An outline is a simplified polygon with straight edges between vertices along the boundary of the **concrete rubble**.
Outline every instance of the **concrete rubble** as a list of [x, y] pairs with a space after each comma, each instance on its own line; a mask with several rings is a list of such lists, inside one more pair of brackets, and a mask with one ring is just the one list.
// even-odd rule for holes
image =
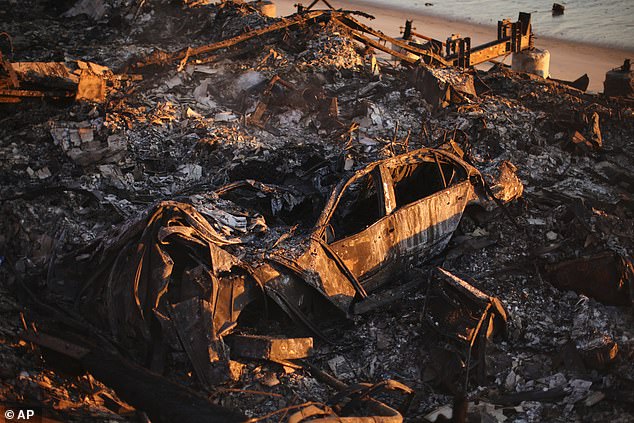
[[[587, 93], [566, 82], [516, 72], [499, 63], [485, 71], [449, 61], [433, 45], [409, 45], [366, 27], [365, 12], [332, 10], [327, 2], [286, 18], [265, 17], [258, 2], [87, 0], [55, 2], [29, 0], [0, 7], [0, 60], [0, 208], [0, 409], [30, 403], [51, 421], [390, 421], [499, 421], [504, 422], [631, 421], [634, 416], [634, 270], [631, 257], [634, 250], [634, 107], [630, 91], [606, 82], [606, 95]], [[628, 61], [616, 76], [630, 72]]]

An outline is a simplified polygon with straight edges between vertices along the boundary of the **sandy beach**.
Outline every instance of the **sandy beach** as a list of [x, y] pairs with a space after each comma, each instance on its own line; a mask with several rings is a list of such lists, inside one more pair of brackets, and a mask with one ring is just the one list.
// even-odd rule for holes
[[[575, 80], [586, 72], [590, 78], [589, 91], [602, 92], [606, 71], [621, 65], [625, 58], [634, 57], [634, 52], [625, 50], [605, 48], [589, 44], [571, 42], [566, 40], [543, 37], [539, 37], [539, 32], [537, 27], [535, 41], [536, 47], [549, 50], [551, 55], [550, 70], [552, 78], [567, 80]], [[473, 46], [496, 38], [496, 27], [446, 19], [396, 8], [384, 8], [360, 0], [350, 1], [329, 1], [334, 7], [352, 10], [361, 10], [375, 16], [375, 20], [360, 19], [366, 23], [390, 36], [399, 36], [399, 27], [403, 26], [406, 19], [413, 19], [416, 32], [438, 39], [443, 40], [453, 33], [458, 33], [464, 36], [471, 36]], [[297, 0], [275, 0], [278, 16], [283, 16], [295, 13]], [[510, 56], [505, 61], [510, 65]], [[319, 9], [324, 5], [318, 4]], [[511, 16], [515, 20], [518, 16]]]

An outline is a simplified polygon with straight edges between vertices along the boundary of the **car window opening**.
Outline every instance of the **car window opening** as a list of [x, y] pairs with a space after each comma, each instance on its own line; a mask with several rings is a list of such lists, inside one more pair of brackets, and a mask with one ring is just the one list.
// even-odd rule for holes
[[334, 232], [334, 241], [339, 240], [345, 237], [358, 233], [378, 220], [381, 216], [379, 199], [374, 177], [369, 173], [361, 177], [346, 188], [333, 214], [331, 221], [331, 225]]
[[[389, 168], [393, 183], [397, 209], [429, 196], [444, 189], [446, 184], [449, 186], [464, 180], [466, 176], [463, 170], [454, 166], [450, 163], [423, 162], [419, 163], [409, 164]], [[439, 173], [442, 168], [442, 175]]]

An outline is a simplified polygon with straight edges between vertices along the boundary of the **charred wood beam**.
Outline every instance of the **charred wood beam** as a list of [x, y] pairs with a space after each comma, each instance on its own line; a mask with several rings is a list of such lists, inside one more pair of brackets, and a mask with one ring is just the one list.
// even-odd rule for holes
[[306, 337], [302, 338], [280, 338], [268, 336], [256, 335], [230, 335], [227, 340], [231, 347], [231, 352], [232, 356], [254, 359], [270, 360], [276, 362], [304, 358], [312, 354], [313, 348], [313, 338]]
[[0, 90], [0, 103], [7, 102], [13, 102], [20, 101], [20, 99], [25, 97], [32, 98], [71, 98], [75, 96], [75, 92], [69, 91], [46, 91], [30, 90], [8, 89]]
[[320, 369], [320, 368], [306, 360], [294, 360], [302, 366], [307, 368], [311, 375], [316, 379], [330, 386], [338, 391], [342, 391], [349, 388], [349, 385], [346, 384], [328, 373]]
[[326, 11], [315, 11], [313, 12], [293, 15], [288, 18], [284, 18], [280, 21], [266, 27], [257, 30], [246, 32], [242, 34], [213, 44], [192, 48], [187, 48], [174, 53], [166, 53], [158, 54], [156, 58], [150, 58], [136, 64], [133, 67], [138, 69], [149, 65], [158, 64], [166, 64], [201, 55], [211, 53], [218, 50], [227, 48], [260, 36], [283, 29], [304, 23], [311, 20], [323, 17], [330, 17], [332, 12]]
[[417, 37], [423, 39], [427, 41], [431, 41], [438, 42], [444, 47], [446, 46], [446, 43], [428, 36], [424, 35], [414, 31], [411, 31], [411, 35], [415, 37]]
[[[421, 49], [410, 45], [408, 43], [388, 36], [383, 33], [363, 24], [349, 15], [342, 15], [339, 17], [334, 17], [334, 20], [339, 22], [352, 31], [354, 36], [367, 40], [371, 40], [361, 34], [366, 33], [374, 36], [385, 42], [389, 42], [407, 52], [420, 56], [427, 57], [442, 65], [449, 65], [450, 63], [440, 56], [430, 51]], [[406, 55], [400, 54], [394, 54], [394, 50], [383, 45], [372, 39], [370, 45], [385, 52], [400, 58]], [[403, 59], [410, 63], [414, 63], [418, 60], [411, 58], [407, 59]]]
[[358, 41], [368, 45], [391, 55], [411, 64], [418, 62], [418, 60], [411, 57], [405, 54], [395, 51], [380, 43], [367, 37], [356, 31], [352, 30], [351, 33], [353, 38]]

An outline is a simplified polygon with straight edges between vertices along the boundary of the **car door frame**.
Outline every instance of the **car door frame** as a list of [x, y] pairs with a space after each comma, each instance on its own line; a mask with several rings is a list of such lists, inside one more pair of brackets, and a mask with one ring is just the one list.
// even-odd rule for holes
[[[390, 214], [395, 204], [395, 199], [392, 186], [386, 183], [384, 166], [380, 162], [375, 165], [361, 170], [341, 184], [336, 188], [319, 220], [315, 235], [327, 243], [329, 249], [342, 261], [346, 268], [366, 289], [371, 290], [374, 286], [378, 286], [390, 276], [388, 270], [395, 261], [396, 255], [393, 240], [394, 227], [391, 223]], [[370, 173], [374, 179], [378, 198], [380, 217], [370, 225], [360, 231], [335, 240], [326, 240], [327, 229], [336, 209], [349, 186]], [[378, 259], [373, 263], [372, 258]], [[364, 258], [366, 262], [360, 263]]]

